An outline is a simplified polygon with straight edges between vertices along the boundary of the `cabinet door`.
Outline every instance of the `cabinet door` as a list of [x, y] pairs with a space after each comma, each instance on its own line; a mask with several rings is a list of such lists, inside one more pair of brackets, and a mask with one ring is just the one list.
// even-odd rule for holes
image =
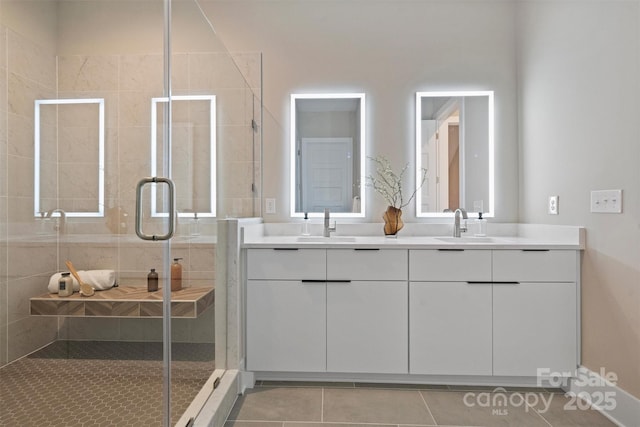
[[494, 375], [523, 376], [536, 376], [538, 369], [548, 369], [552, 372], [573, 372], [577, 366], [577, 306], [576, 283], [557, 283], [527, 282], [515, 284], [494, 284], [493, 292], [494, 304], [493, 314], [494, 330]]
[[443, 282], [410, 282], [410, 373], [415, 374], [452, 375], [492, 375], [492, 283]]
[[292, 371], [321, 372], [326, 370], [326, 284], [322, 282], [304, 283], [300, 281], [277, 281], [247, 280], [247, 369], [254, 371]]
[[408, 285], [406, 281], [352, 281], [343, 283], [327, 283], [327, 370], [331, 372], [391, 373], [408, 373], [408, 367]]

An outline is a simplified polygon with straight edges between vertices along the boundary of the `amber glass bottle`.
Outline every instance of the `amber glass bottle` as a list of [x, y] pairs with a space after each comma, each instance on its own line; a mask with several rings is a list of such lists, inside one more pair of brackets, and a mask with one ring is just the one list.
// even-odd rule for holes
[[176, 291], [182, 289], [182, 265], [178, 262], [183, 258], [174, 258], [174, 262], [171, 265], [171, 291]]
[[147, 284], [148, 290], [149, 292], [153, 292], [158, 291], [158, 273], [154, 270], [156, 269], [151, 269], [150, 272], [147, 277]]

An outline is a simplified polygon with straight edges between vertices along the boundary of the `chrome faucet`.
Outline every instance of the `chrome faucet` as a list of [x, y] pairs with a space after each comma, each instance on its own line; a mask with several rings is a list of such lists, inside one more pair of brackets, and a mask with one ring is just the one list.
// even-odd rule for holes
[[330, 237], [330, 233], [336, 231], [336, 224], [334, 220], [334, 225], [332, 228], [330, 225], [330, 212], [329, 208], [325, 208], [324, 211], [324, 229], [323, 236], [326, 237]]
[[57, 208], [59, 209], [52, 209], [47, 212], [46, 218], [52, 218], [54, 213], [58, 213], [60, 215], [56, 219], [54, 226], [54, 230], [59, 232], [60, 234], [64, 234], [66, 229], [66, 214], [64, 210]]
[[454, 218], [453, 237], [457, 237], [457, 238], [461, 237], [461, 232], [467, 232], [466, 221], [465, 226], [461, 226], [460, 220], [462, 215], [463, 219], [467, 220], [468, 218], [467, 212], [461, 208], [456, 209], [454, 214]]

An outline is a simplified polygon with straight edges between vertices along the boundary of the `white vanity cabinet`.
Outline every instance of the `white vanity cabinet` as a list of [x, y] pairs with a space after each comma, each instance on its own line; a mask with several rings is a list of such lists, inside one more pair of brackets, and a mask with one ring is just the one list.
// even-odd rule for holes
[[247, 252], [246, 337], [247, 369], [257, 371], [279, 371], [324, 372], [326, 368], [326, 286], [324, 281], [326, 277], [326, 249], [298, 249], [290, 250], [268, 249], [253, 249]]
[[577, 314], [579, 301], [577, 291], [578, 252], [570, 250], [493, 250], [493, 322], [494, 326], [493, 343], [493, 374], [503, 376], [538, 376], [538, 369], [547, 369], [553, 373], [573, 372], [578, 365], [577, 333], [578, 323]]
[[369, 247], [271, 248], [246, 248], [246, 370], [287, 377], [286, 373], [329, 374], [330, 378], [339, 378], [341, 373], [375, 379], [377, 375], [393, 375], [410, 380], [426, 381], [431, 376], [456, 376], [469, 379], [490, 377], [535, 378], [544, 370], [555, 375], [573, 372], [578, 365], [579, 291], [580, 251], [568, 249], [474, 248], [460, 247]]
[[571, 250], [469, 250], [453, 251], [431, 250], [411, 250], [409, 255], [410, 269], [410, 373], [441, 375], [480, 375], [536, 377], [540, 368], [555, 373], [573, 372], [577, 366], [577, 290], [578, 252]]
[[371, 373], [408, 373], [408, 311], [407, 250], [333, 249], [248, 249], [247, 257], [247, 369], [255, 371]]
[[446, 375], [492, 375], [492, 307], [491, 250], [411, 250], [409, 254], [410, 306], [409, 324], [410, 336], [410, 373], [415, 374]]
[[327, 256], [327, 372], [386, 373], [408, 373], [408, 323], [407, 250], [361, 249], [329, 249]]

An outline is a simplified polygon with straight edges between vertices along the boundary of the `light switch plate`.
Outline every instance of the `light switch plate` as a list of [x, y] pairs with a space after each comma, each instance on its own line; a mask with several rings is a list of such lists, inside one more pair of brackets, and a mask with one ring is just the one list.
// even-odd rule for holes
[[622, 213], [622, 190], [617, 189], [615, 190], [597, 190], [591, 191], [590, 211], [593, 213]]
[[555, 195], [557, 196], [549, 196], [548, 205], [548, 214], [553, 215], [558, 215], [559, 211], [559, 196]]

